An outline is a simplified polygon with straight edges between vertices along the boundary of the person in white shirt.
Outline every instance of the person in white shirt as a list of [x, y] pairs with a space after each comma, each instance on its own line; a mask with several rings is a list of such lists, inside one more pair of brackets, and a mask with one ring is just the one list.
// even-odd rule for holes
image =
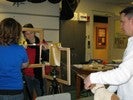
[[132, 100], [133, 98], [133, 66], [133, 6], [129, 7], [127, 7], [120, 12], [121, 22], [121, 27], [125, 32], [125, 34], [129, 37], [128, 39], [128, 43], [124, 53], [122, 62], [118, 67], [118, 68], [103, 72], [100, 72], [92, 73], [86, 77], [84, 81], [84, 85], [85, 89], [91, 89], [91, 85], [94, 84], [108, 84], [110, 85], [108, 89], [109, 91], [113, 92], [117, 92], [118, 97], [119, 95], [120, 100]]

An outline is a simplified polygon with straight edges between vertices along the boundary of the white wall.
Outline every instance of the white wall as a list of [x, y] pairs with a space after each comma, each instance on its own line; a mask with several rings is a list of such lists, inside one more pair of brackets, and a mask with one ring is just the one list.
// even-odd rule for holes
[[41, 3], [35, 3], [27, 2], [27, 1], [22, 3], [25, 3], [23, 4], [18, 5], [20, 6], [14, 5], [14, 7], [12, 2], [9, 2], [5, 0], [3, 4], [3, 0], [0, 0], [0, 20], [2, 20], [4, 18], [8, 17], [12, 17], [16, 19], [18, 21], [23, 25], [27, 23], [31, 23], [35, 26], [33, 27], [40, 28], [44, 28], [44, 39], [45, 37], [46, 41], [50, 41], [57, 42], [59, 41], [59, 3], [55, 4], [51, 3], [46, 0], [45, 2]]
[[[109, 60], [114, 59], [121, 59], [123, 51], [123, 49], [119, 49], [119, 53], [118, 50], [118, 49], [113, 48], [113, 39], [115, 30], [114, 27], [115, 15], [119, 15], [119, 11], [123, 8], [119, 7], [109, 4], [104, 4], [99, 1], [100, 2], [93, 2], [93, 0], [80, 0], [80, 2], [75, 12], [79, 13], [80, 12], [87, 13], [88, 15], [89, 17], [90, 15], [90, 21], [88, 22], [86, 22], [86, 36], [91, 38], [87, 38], [86, 40], [86, 59], [87, 61], [91, 58], [89, 57], [93, 58], [93, 15], [96, 15], [109, 16], [109, 33], [108, 31], [109, 35]], [[90, 41], [91, 43], [91, 48], [87, 48], [88, 47], [87, 45], [87, 41]]]
[[[13, 6], [12, 5], [13, 3], [6, 1], [7, 0], [0, 0], [0, 20], [1, 20], [6, 17], [13, 17], [16, 19], [23, 25], [26, 23], [33, 23], [34, 26], [38, 28], [44, 28], [44, 38], [48, 41], [58, 42], [59, 40], [59, 4], [53, 4], [49, 2], [46, 0], [45, 2], [36, 4], [28, 2], [24, 2], [24, 4], [20, 4], [18, 8], [17, 5]], [[121, 54], [123, 53], [123, 49], [117, 49], [113, 48], [113, 41], [114, 31], [114, 25], [115, 15], [119, 15], [118, 12], [123, 8], [107, 4], [103, 4], [99, 2], [93, 2], [93, 0], [80, 0], [80, 2], [75, 12], [83, 12], [87, 13], [90, 17], [90, 22], [87, 22], [86, 25], [86, 36], [90, 38], [87, 38], [86, 41], [86, 60], [91, 59], [89, 58], [94, 56], [92, 54], [93, 50], [93, 38], [93, 15], [96, 14], [101, 15], [112, 16], [110, 17], [109, 30], [110, 35], [109, 33], [110, 41], [109, 39], [110, 51], [109, 50], [110, 54], [109, 55], [110, 59], [118, 58], [117, 59], [121, 58]], [[89, 49], [87, 45], [87, 41], [91, 41], [91, 48]], [[2, 1], [3, 1], [5, 2], [3, 3]]]

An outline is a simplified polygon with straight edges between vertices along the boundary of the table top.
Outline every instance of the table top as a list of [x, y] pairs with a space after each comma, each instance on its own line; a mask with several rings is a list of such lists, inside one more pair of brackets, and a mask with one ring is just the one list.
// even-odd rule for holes
[[93, 72], [104, 71], [110, 70], [115, 68], [114, 67], [113, 65], [104, 65], [100, 64], [96, 65], [86, 64], [75, 64], [77, 65], [73, 65], [72, 67], [75, 72], [79, 74], [87, 74], [87, 75]]

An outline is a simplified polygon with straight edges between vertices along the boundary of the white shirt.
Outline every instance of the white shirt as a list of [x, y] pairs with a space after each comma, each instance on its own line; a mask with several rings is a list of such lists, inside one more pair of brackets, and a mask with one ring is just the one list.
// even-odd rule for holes
[[120, 100], [133, 100], [133, 37], [130, 37], [128, 40], [127, 48], [125, 50], [122, 63], [120, 64], [118, 68], [104, 72], [91, 73], [90, 75], [90, 79], [92, 83], [109, 84], [111, 85], [108, 89], [113, 92], [115, 92], [116, 89], [117, 91], [117, 95], [119, 96]]

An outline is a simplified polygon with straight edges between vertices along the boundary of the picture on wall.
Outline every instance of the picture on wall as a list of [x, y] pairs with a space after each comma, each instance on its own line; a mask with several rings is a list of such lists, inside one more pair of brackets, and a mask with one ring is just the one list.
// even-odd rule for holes
[[128, 38], [127, 40], [128, 37], [126, 35], [122, 35], [122, 33], [115, 33], [117, 34], [114, 39], [114, 48], [117, 48], [122, 49], [126, 48], [127, 42]]
[[96, 27], [96, 49], [105, 49], [106, 47], [106, 28], [102, 28]]
[[121, 26], [120, 28], [121, 24], [119, 20], [116, 20], [115, 23], [115, 28], [114, 41], [114, 46], [113, 44], [114, 48], [119, 49], [125, 49], [126, 47], [128, 38], [125, 34], [123, 30], [121, 30]]

